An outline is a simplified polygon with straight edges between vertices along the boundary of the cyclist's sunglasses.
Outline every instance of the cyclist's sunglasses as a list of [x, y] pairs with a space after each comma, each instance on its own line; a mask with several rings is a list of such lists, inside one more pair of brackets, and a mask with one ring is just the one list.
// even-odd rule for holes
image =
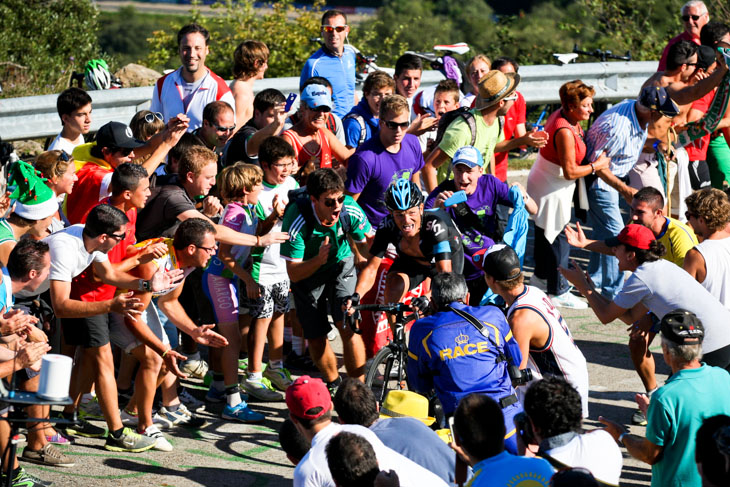
[[400, 128], [406, 129], [410, 124], [408, 121], [404, 122], [399, 122], [382, 120], [385, 125], [385, 126], [392, 130], [396, 130]]
[[336, 198], [325, 198], [324, 203], [325, 206], [330, 208], [334, 208], [337, 204], [341, 204], [345, 201], [345, 197], [346, 196], [342, 195], [341, 196], [335, 199]]
[[336, 33], [341, 33], [345, 31], [347, 27], [347, 25], [342, 25], [344, 26], [322, 26], [322, 31], [326, 33], [330, 33], [330, 34], [334, 31], [338, 32]]
[[153, 123], [155, 119], [160, 120], [158, 121], [163, 122], [164, 120], [162, 113], [158, 112], [152, 112], [145, 114], [144, 119], [146, 123]]
[[682, 15], [681, 17], [684, 22], [686, 22], [690, 20], [690, 18], [694, 21], [698, 21], [701, 16], [705, 14], [700, 14], [702, 15]]

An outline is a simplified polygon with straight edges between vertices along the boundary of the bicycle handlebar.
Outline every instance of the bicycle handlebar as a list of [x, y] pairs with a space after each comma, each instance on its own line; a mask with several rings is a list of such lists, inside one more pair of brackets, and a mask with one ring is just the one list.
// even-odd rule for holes
[[386, 304], [362, 304], [351, 307], [356, 310], [379, 312], [378, 311], [389, 313], [406, 312], [411, 310], [410, 306], [403, 303], [390, 303]]
[[595, 49], [594, 51], [588, 51], [580, 50], [577, 44], [574, 44], [573, 53], [595, 57], [599, 59], [604, 62], [608, 59], [613, 59], [627, 61], [631, 61], [632, 57], [630, 51], [626, 51], [625, 55], [621, 56], [613, 54], [612, 51], [608, 50]]

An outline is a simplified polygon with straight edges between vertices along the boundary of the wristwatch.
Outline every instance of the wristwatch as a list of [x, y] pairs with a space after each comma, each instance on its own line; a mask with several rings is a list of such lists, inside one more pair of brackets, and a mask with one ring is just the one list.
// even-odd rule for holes
[[139, 279], [138, 290], [144, 292], [151, 292], [151, 284], [149, 280]]

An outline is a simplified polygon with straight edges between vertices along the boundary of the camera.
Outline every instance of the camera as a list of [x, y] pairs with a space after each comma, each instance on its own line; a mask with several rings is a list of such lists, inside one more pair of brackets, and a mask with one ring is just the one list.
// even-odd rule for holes
[[528, 368], [524, 369], [519, 369], [519, 366], [515, 365], [510, 365], [508, 368], [508, 373], [511, 380], [514, 386], [519, 386], [524, 385], [528, 383], [533, 380], [532, 370]]

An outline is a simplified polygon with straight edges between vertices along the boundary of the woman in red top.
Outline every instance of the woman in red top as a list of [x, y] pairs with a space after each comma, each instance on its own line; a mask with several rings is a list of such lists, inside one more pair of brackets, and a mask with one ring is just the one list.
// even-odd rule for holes
[[560, 89], [561, 108], [550, 115], [545, 127], [551, 142], [541, 149], [528, 177], [527, 191], [538, 203], [538, 212], [535, 216], [535, 241], [534, 248], [535, 270], [534, 277], [546, 281], [547, 291], [556, 306], [586, 308], [586, 303], [569, 293], [569, 284], [558, 271], [558, 265], [567, 268], [570, 248], [563, 230], [570, 220], [572, 203], [576, 180], [608, 167], [609, 159], [604, 155], [589, 165], [580, 165], [586, 152], [581, 121], [588, 120], [592, 112], [594, 89], [578, 80], [563, 84]]
[[295, 151], [299, 168], [305, 165], [314, 158], [315, 168], [336, 168], [342, 163], [346, 163], [347, 159], [354, 153], [354, 149], [347, 149], [330, 130], [326, 129], [326, 120], [327, 112], [331, 111], [332, 105], [331, 94], [324, 85], [313, 84], [305, 87], [301, 94], [301, 116], [298, 122], [289, 129], [283, 132], [282, 137], [290, 143]]

